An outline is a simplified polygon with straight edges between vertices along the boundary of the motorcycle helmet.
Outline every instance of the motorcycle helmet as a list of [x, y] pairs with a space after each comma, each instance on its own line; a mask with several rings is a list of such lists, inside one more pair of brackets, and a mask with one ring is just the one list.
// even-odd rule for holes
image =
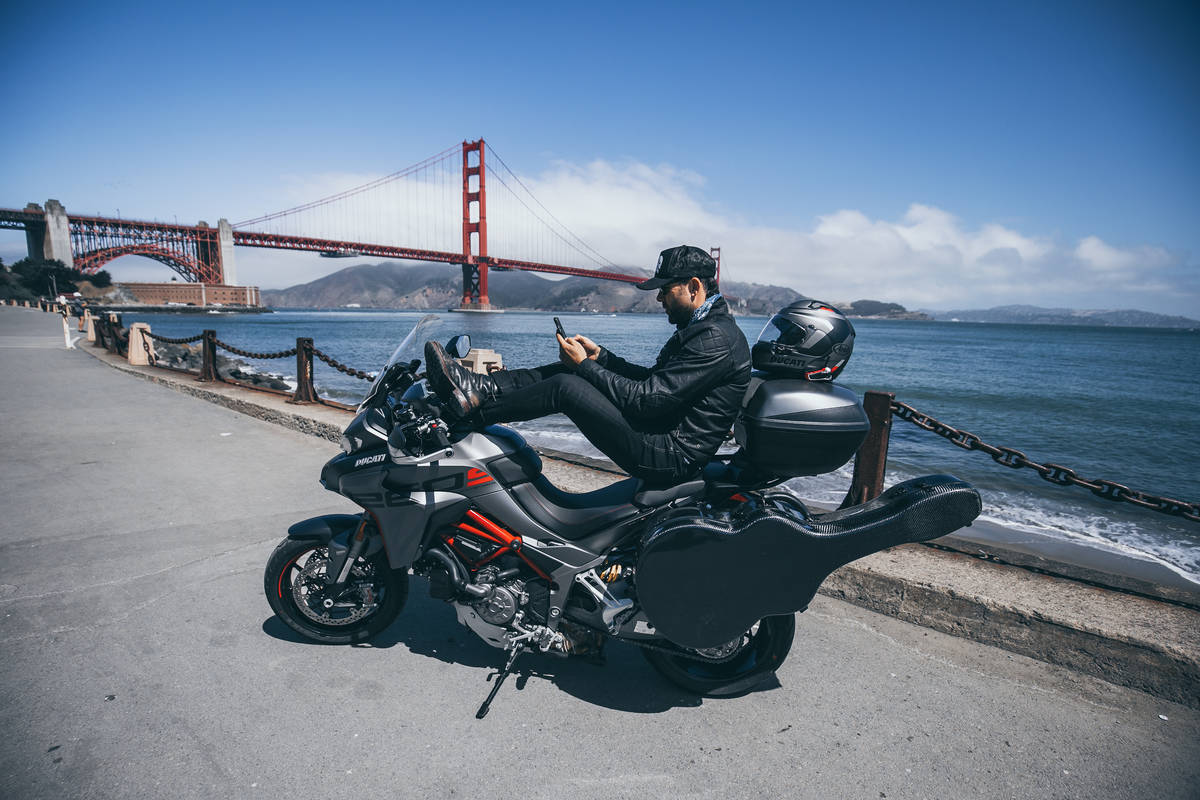
[[812, 381], [830, 381], [837, 377], [845, 366], [852, 352], [855, 332], [849, 320], [837, 309], [820, 301], [805, 299], [789, 305], [770, 318], [752, 348], [752, 362], [755, 369], [782, 376], [797, 377]]

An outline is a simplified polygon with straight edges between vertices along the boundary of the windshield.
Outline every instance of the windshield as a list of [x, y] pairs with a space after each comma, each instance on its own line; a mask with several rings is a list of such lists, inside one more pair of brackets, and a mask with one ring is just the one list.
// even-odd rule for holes
[[424, 343], [433, 337], [433, 331], [441, 324], [441, 320], [436, 316], [431, 314], [420, 319], [411, 331], [401, 342], [388, 360], [379, 371], [360, 408], [366, 406], [380, 388], [384, 377], [393, 365], [399, 363], [407, 363], [422, 356]]

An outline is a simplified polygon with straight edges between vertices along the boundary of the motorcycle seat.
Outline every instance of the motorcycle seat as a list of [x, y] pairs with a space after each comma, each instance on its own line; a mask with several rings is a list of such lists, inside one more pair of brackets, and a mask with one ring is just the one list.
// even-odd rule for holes
[[569, 540], [581, 539], [639, 513], [640, 508], [633, 502], [643, 483], [639, 479], [629, 478], [591, 492], [579, 493], [565, 492], [554, 485], [540, 473], [533, 480], [512, 486], [509, 491], [526, 512], [540, 524]]
[[[643, 480], [629, 478], [592, 492], [574, 493], [564, 491], [555, 486], [543, 475], [538, 475], [534, 480], [510, 487], [510, 491], [517, 501], [536, 521], [569, 540], [576, 541], [585, 539], [649, 508], [660, 507], [675, 500], [692, 497], [702, 493], [706, 487], [704, 481], [696, 480], [665, 489], [645, 489]], [[600, 541], [589, 542], [593, 549], [608, 549], [602, 536]]]
[[703, 493], [706, 487], [706, 482], [702, 479], [698, 479], [663, 489], [645, 489], [637, 492], [632, 498], [632, 502], [640, 507], [646, 508], [662, 506], [675, 500], [689, 498]]
[[663, 489], [645, 487], [644, 480], [630, 477], [595, 491], [580, 493], [567, 492], [555, 486], [543, 475], [541, 458], [516, 431], [498, 424], [483, 429], [490, 439], [503, 444], [506, 453], [487, 462], [486, 468], [508, 491], [523, 509], [541, 525], [572, 541], [581, 540], [640, 513], [643, 509], [662, 506], [674, 500], [698, 495], [705, 490], [705, 482], [699, 479]]

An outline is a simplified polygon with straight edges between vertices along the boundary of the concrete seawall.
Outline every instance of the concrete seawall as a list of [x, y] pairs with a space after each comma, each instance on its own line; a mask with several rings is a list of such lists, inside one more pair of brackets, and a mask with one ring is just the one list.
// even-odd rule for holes
[[[1037, 556], [1022, 557], [1021, 548], [1004, 547], [1005, 532], [996, 529], [983, 546], [968, 530], [939, 541], [942, 547], [906, 545], [867, 557], [838, 570], [822, 585], [821, 593], [912, 623], [1066, 667], [1199, 709], [1200, 703], [1200, 595], [1167, 580], [1141, 579]], [[279, 395], [254, 391], [230, 384], [199, 383], [191, 376], [148, 367], [131, 367], [124, 359], [87, 346], [86, 352], [124, 372], [288, 428], [336, 442], [351, 416], [344, 410], [318, 405], [294, 405]], [[608, 464], [554, 451], [543, 451], [547, 476], [568, 491], [589, 491], [623, 477]]]

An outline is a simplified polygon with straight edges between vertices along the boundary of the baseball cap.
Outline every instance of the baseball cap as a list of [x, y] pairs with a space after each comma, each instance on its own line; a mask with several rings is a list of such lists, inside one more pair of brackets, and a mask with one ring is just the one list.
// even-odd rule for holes
[[653, 277], [635, 285], [640, 290], [658, 289], [667, 284], [695, 277], [703, 279], [712, 278], [716, 276], [716, 262], [707, 252], [697, 247], [682, 245], [663, 250], [660, 254]]

